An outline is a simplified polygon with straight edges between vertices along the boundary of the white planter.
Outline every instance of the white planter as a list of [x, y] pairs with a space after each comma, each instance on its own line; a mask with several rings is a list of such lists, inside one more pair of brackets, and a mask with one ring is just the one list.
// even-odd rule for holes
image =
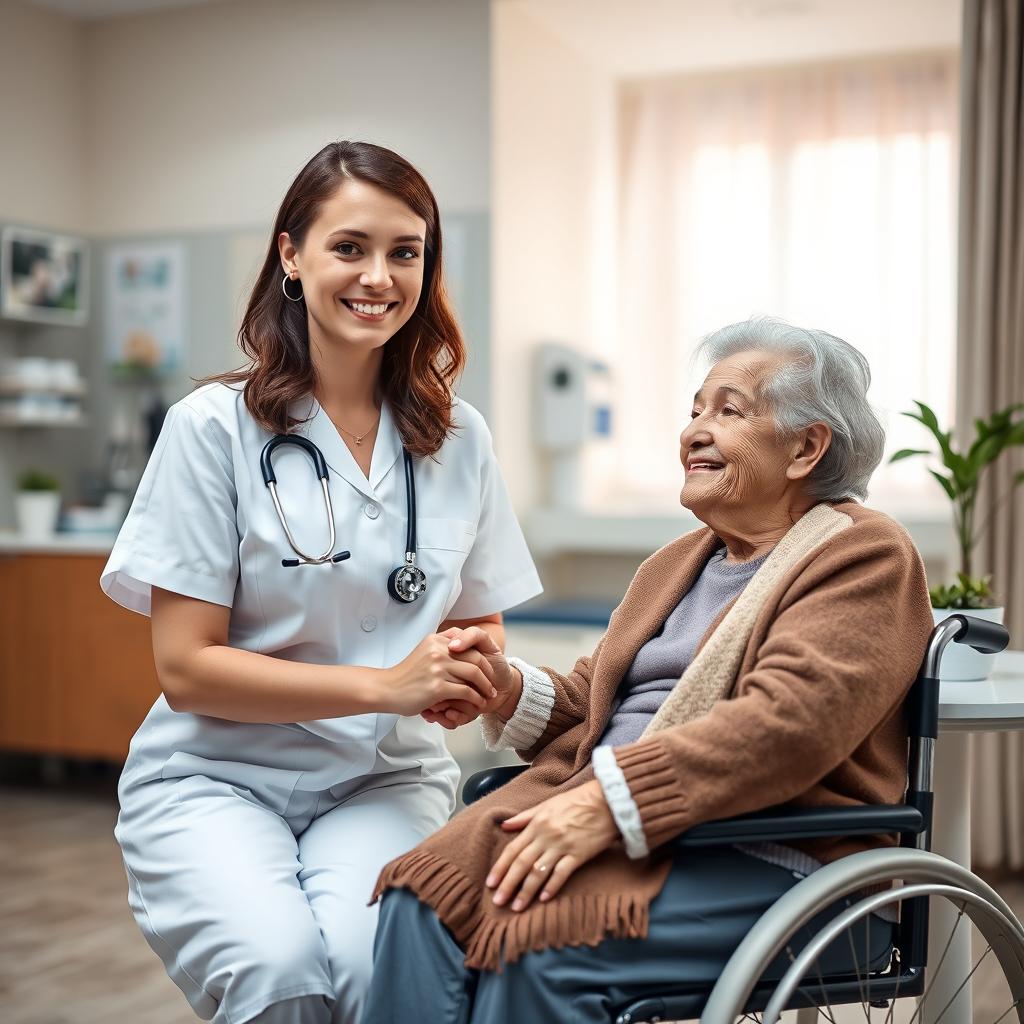
[[29, 540], [44, 540], [50, 538], [56, 530], [60, 509], [60, 493], [56, 491], [21, 491], [16, 494], [16, 512], [20, 535]]
[[[961, 643], [949, 643], [946, 647], [941, 660], [939, 676], [942, 681], [982, 681], [988, 678], [993, 666], [995, 655], [979, 653], [969, 646]], [[1002, 624], [1005, 608], [997, 608], [964, 610], [960, 609], [932, 609], [933, 620], [936, 625], [953, 614], [963, 614]]]

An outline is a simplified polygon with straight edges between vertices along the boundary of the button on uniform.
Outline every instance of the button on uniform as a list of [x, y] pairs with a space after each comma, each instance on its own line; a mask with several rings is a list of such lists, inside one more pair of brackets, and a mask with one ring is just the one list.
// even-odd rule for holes
[[369, 615], [362, 618], [360, 625], [362, 630], [368, 633], [374, 631], [377, 626], [377, 620], [375, 616]]
[[369, 519], [374, 520], [378, 518], [380, 514], [380, 509], [378, 505], [371, 503], [367, 503], [364, 507], [364, 513]]

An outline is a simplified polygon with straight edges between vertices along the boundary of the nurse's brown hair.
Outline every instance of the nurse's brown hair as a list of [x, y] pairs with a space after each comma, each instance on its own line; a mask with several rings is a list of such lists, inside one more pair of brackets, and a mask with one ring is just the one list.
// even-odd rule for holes
[[305, 303], [288, 301], [282, 293], [282, 270], [277, 239], [285, 231], [297, 247], [301, 246], [323, 203], [333, 196], [347, 178], [365, 181], [397, 197], [426, 222], [423, 287], [413, 317], [384, 345], [380, 385], [406, 449], [415, 456], [433, 456], [453, 429], [452, 406], [454, 384], [465, 363], [465, 346], [447, 295], [442, 274], [442, 239], [437, 203], [424, 177], [401, 156], [385, 148], [363, 142], [340, 141], [325, 146], [302, 169], [289, 188], [278, 211], [264, 263], [254, 286], [238, 336], [239, 345], [250, 360], [249, 367], [203, 380], [243, 385], [246, 407], [261, 426], [274, 433], [288, 433], [298, 422], [289, 416], [289, 404], [315, 391], [316, 375], [310, 354]]

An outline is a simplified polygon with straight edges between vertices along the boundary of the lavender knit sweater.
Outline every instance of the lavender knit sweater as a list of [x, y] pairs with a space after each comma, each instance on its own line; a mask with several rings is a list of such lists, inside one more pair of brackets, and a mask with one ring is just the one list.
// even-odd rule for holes
[[670, 614], [657, 634], [640, 649], [620, 685], [610, 721], [598, 745], [619, 746], [638, 740], [649, 722], [690, 663], [701, 640], [721, 610], [741, 593], [768, 555], [740, 563], [726, 561], [726, 548], [721, 548], [714, 553], [693, 585]]

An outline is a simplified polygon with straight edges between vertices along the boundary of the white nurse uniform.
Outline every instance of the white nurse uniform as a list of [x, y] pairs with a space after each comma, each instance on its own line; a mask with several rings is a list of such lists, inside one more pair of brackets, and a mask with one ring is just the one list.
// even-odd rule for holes
[[[225, 1023], [357, 1021], [369, 973], [376, 909], [366, 905], [380, 867], [444, 823], [454, 807], [457, 772], [440, 730], [417, 717], [371, 714], [283, 725], [238, 723], [172, 710], [161, 696], [137, 732], [119, 786], [121, 809], [116, 832], [128, 871], [130, 904], [144, 934], [200, 1017]], [[339, 549], [351, 550], [349, 561], [284, 568], [281, 560], [292, 555], [260, 471], [259, 456], [270, 435], [249, 415], [240, 390], [216, 383], [199, 389], [172, 407], [100, 583], [108, 596], [131, 610], [149, 614], [151, 586], [230, 607], [229, 645], [288, 661], [386, 668], [398, 663], [444, 620], [475, 618], [501, 611], [540, 593], [539, 579], [513, 512], [482, 416], [465, 402], [455, 402], [456, 431], [433, 458], [415, 459], [418, 562], [429, 578], [426, 594], [413, 604], [399, 604], [387, 594], [388, 575], [405, 560], [406, 500], [400, 437], [385, 403], [367, 479], [326, 414], [311, 397], [291, 410], [327, 459]], [[299, 549], [321, 552], [330, 535], [319, 482], [307, 456], [294, 445], [274, 453], [279, 496]]]

